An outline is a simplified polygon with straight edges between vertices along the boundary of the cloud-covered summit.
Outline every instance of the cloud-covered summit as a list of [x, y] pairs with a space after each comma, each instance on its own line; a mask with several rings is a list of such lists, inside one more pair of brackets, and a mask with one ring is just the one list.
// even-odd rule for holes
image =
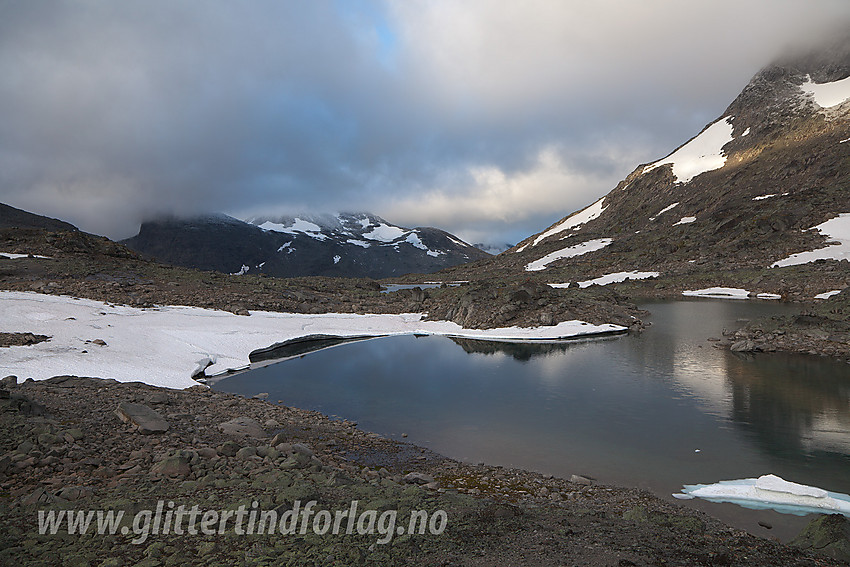
[[637, 164], [660, 158], [721, 112], [756, 70], [787, 48], [850, 26], [850, 5], [845, 0], [651, 1], [639, 3], [536, 0], [528, 2], [446, 1], [211, 2], [129, 0], [76, 3], [11, 1], [0, 7], [0, 201], [68, 220], [87, 230], [120, 238], [135, 233], [141, 220], [164, 213], [189, 214], [222, 211], [242, 217], [298, 211], [370, 210], [398, 224], [439, 226], [472, 241], [517, 240], [605, 193]]

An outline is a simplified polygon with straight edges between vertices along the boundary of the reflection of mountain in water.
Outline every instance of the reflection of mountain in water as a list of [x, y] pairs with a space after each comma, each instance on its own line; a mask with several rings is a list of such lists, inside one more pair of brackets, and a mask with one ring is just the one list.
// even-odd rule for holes
[[731, 419], [737, 423], [744, 424], [771, 453], [784, 457], [822, 452], [842, 454], [844, 459], [850, 452], [850, 374], [846, 365], [836, 363], [832, 372], [824, 368], [824, 361], [810, 357], [776, 355], [752, 357], [740, 357], [730, 353], [727, 357], [727, 383], [732, 399]]
[[536, 357], [565, 352], [578, 342], [570, 341], [538, 343], [525, 342], [521, 343], [513, 342], [502, 342], [455, 337], [449, 337], [466, 352], [472, 354], [478, 354], [493, 355], [501, 353], [510, 356], [519, 361], [528, 361]]
[[268, 348], [250, 352], [249, 359], [251, 363], [276, 360], [283, 360], [311, 353], [342, 344], [368, 339], [373, 337], [343, 337], [332, 335], [312, 335], [285, 341]]

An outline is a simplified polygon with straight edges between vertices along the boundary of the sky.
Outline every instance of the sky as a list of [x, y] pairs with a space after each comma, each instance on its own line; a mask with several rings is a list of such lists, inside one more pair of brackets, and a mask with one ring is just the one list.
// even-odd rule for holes
[[850, 3], [845, 0], [512, 0], [251, 0], [121, 0], [0, 0], [0, 202], [72, 222], [82, 229], [118, 239], [136, 234], [141, 221], [162, 216], [223, 212], [238, 218], [304, 212], [369, 211], [402, 226], [437, 226], [471, 242], [515, 243], [602, 196], [639, 165], [664, 157], [717, 118], [760, 68], [782, 53], [850, 25]]

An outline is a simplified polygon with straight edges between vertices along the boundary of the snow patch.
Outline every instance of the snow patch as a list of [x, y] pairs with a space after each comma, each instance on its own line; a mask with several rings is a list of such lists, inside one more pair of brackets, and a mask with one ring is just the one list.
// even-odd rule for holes
[[246, 265], [243, 264], [241, 268], [238, 272], [232, 273], [229, 275], [243, 275], [247, 273], [250, 269], [250, 267]]
[[814, 299], [823, 300], [827, 299], [835, 295], [839, 294], [843, 290], [833, 290], [827, 292], [821, 293], [814, 296]]
[[407, 242], [415, 247], [426, 251], [426, 254], [433, 257], [437, 257], [446, 253], [443, 251], [435, 251], [431, 250], [423, 243], [419, 237], [415, 232], [411, 232], [405, 240]]
[[748, 126], [743, 133], [742, 132], [741, 137], [749, 135], [750, 131], [750, 129]]
[[337, 255], [336, 254], [333, 258], [333, 263], [336, 264], [341, 260], [341, 256]]
[[673, 226], [691, 223], [695, 221], [697, 217], [693, 217], [687, 216], [689, 217], [683, 217], [677, 222], [672, 225]]
[[752, 198], [753, 201], [757, 201], [766, 199], [771, 198], [776, 196], [776, 194], [767, 194], [765, 195], [758, 196]]
[[372, 240], [384, 242], [392, 242], [400, 238], [405, 235], [407, 231], [401, 229], [401, 228], [384, 224], [379, 224], [373, 228], [370, 232], [362, 234], [362, 237]]
[[0, 257], [4, 257], [8, 259], [15, 259], [26, 258], [30, 257], [41, 259], [51, 259], [50, 257], [38, 255], [23, 254], [3, 252], [0, 252]]
[[519, 253], [521, 252], [529, 246], [529, 244], [524, 244], [515, 250], [515, 253]]
[[679, 202], [676, 202], [666, 207], [657, 213], [654, 217], [650, 217], [649, 221], [654, 221], [657, 217], [670, 210], [678, 206]]
[[685, 485], [681, 493], [672, 495], [677, 498], [686, 499], [697, 497], [714, 502], [727, 502], [753, 509], [772, 509], [786, 514], [803, 515], [814, 513], [839, 513], [850, 517], [850, 497], [846, 494], [831, 492], [815, 487], [790, 482], [772, 474], [754, 478], [726, 481], [705, 485]]
[[303, 233], [309, 236], [323, 241], [329, 238], [322, 232], [322, 228], [316, 224], [299, 218], [295, 218], [293, 224], [289, 226], [280, 223], [276, 223], [269, 221], [264, 222], [258, 226], [263, 230], [290, 234]]
[[[594, 325], [579, 321], [562, 322], [557, 325], [531, 328], [512, 327], [486, 330], [465, 329], [450, 321], [422, 321], [423, 315], [418, 313], [362, 315], [352, 314], [299, 314], [250, 311], [250, 317], [238, 316], [228, 312], [193, 307], [165, 306], [149, 309], [112, 305], [98, 301], [25, 292], [0, 291], [0, 318], [8, 328], [18, 328], [51, 336], [51, 340], [34, 345], [5, 348], [0, 362], [0, 375], [17, 375], [21, 381], [30, 378], [39, 380], [66, 374], [116, 379], [123, 382], [140, 380], [156, 386], [184, 389], [198, 384], [191, 377], [202, 370], [209, 376], [249, 367], [249, 353], [286, 341], [316, 334], [350, 337], [427, 334], [507, 341], [548, 340], [624, 331], [625, 327], [610, 324]], [[84, 341], [98, 338], [106, 342], [106, 346], [93, 348]]]
[[[579, 287], [584, 288], [593, 285], [607, 285], [611, 283], [617, 283], [625, 281], [627, 279], [633, 280], [650, 278], [660, 276], [660, 272], [649, 272], [632, 271], [628, 272], [620, 272], [608, 274], [589, 280], [578, 282]], [[554, 288], [565, 288], [569, 287], [570, 283], [558, 283], [549, 285]]]
[[707, 128], [699, 135], [667, 157], [645, 167], [642, 173], [647, 173], [652, 170], [668, 164], [672, 165], [672, 171], [677, 183], [682, 184], [688, 183], [695, 177], [703, 173], [721, 168], [725, 165], [727, 157], [722, 150], [725, 145], [733, 140], [731, 120], [734, 118], [730, 116], [717, 121]]
[[807, 80], [800, 87], [803, 92], [812, 96], [816, 104], [823, 108], [828, 108], [839, 105], [850, 98], [850, 76], [837, 81], [826, 83], [816, 84], [811, 81], [811, 77], [807, 75]]
[[724, 287], [711, 287], [706, 289], [683, 291], [682, 296], [730, 299], [749, 299], [753, 297], [761, 299], [781, 299], [781, 294], [763, 293], [753, 294], [745, 289]]
[[539, 235], [533, 242], [531, 246], [536, 246], [539, 242], [548, 237], [553, 235], [579, 226], [597, 218], [603, 213], [606, 207], [601, 206], [604, 200], [604, 197], [578, 212], [573, 214], [562, 222]]
[[364, 248], [368, 248], [371, 247], [371, 244], [367, 242], [361, 240], [353, 239], [348, 239], [346, 242], [353, 245], [359, 246]]
[[525, 266], [525, 271], [537, 271], [545, 269], [550, 263], [560, 259], [568, 258], [578, 256], [601, 249], [613, 242], [612, 238], [603, 238], [588, 241], [553, 252]]
[[783, 267], [809, 263], [821, 259], [830, 259], [837, 260], [850, 259], [850, 213], [842, 213], [836, 217], [808, 230], [816, 230], [835, 242], [823, 248], [794, 254], [771, 265], [771, 267]]

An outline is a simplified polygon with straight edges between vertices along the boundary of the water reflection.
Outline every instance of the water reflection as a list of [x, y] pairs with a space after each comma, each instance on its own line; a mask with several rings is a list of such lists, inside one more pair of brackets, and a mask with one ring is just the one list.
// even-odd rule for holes
[[850, 383], [847, 366], [839, 363], [827, 364], [815, 357], [778, 355], [747, 357], [725, 352], [727, 382], [732, 398], [730, 419], [746, 427], [763, 446], [784, 457], [801, 455], [807, 457], [819, 452], [850, 454]]
[[345, 345], [221, 380], [215, 388], [250, 395], [269, 391], [271, 399], [356, 420], [363, 428], [389, 435], [409, 434], [409, 440], [456, 458], [528, 468], [557, 475], [588, 474], [608, 482], [648, 488], [661, 495], [679, 491], [682, 485], [775, 474], [792, 481], [850, 494], [850, 365], [815, 357], [775, 355], [741, 356], [715, 348], [708, 338], [739, 325], [738, 319], [795, 310], [796, 306], [773, 303], [698, 300], [647, 305], [653, 325], [644, 333], [600, 340], [539, 344], [522, 344], [437, 337], [394, 337]]
[[601, 340], [617, 340], [611, 337], [606, 338], [584, 339], [538, 342], [504, 342], [456, 337], [449, 337], [451, 341], [458, 345], [468, 354], [479, 354], [495, 356], [501, 355], [510, 357], [517, 361], [524, 362], [537, 358], [556, 355], [564, 352], [580, 343], [590, 340], [596, 341]]

